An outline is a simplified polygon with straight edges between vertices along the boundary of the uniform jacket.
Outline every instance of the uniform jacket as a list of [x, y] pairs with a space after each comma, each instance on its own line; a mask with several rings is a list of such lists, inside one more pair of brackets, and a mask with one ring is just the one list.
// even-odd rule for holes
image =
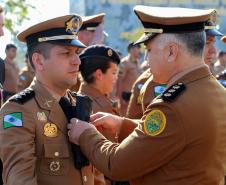
[[[136, 123], [139, 124], [130, 135], [119, 144], [112, 143], [103, 138], [97, 131], [91, 128], [86, 130], [80, 137], [80, 146], [84, 152], [92, 162], [96, 166], [111, 178], [121, 180], [126, 179], [130, 179], [131, 185], [202, 185], [217, 185], [222, 184], [225, 173], [226, 155], [225, 145], [226, 141], [226, 122], [225, 118], [226, 112], [226, 91], [211, 74], [207, 66], [196, 69], [186, 74], [178, 80], [148, 106], [141, 121]], [[132, 122], [132, 120], [125, 119], [124, 123]]]
[[[0, 131], [0, 156], [3, 161], [4, 168], [3, 175], [4, 184], [7, 185], [71, 185], [82, 185], [82, 179], [85, 185], [93, 185], [93, 178], [91, 166], [83, 168], [81, 173], [74, 167], [71, 146], [68, 140], [67, 131], [67, 124], [68, 122], [59, 104], [41, 83], [35, 80], [29, 88], [15, 96], [5, 103], [0, 112], [0, 120], [2, 124]], [[67, 95], [71, 102], [76, 102], [75, 98], [73, 97], [67, 91]], [[4, 126], [7, 126], [7, 122], [17, 125], [12, 127], [4, 128]], [[17, 119], [15, 119], [15, 113], [17, 113]]]
[[128, 102], [122, 99], [122, 93], [125, 92], [131, 92], [133, 84], [139, 76], [141, 72], [139, 64], [139, 61], [132, 61], [131, 57], [128, 57], [128, 56], [124, 58], [123, 57], [122, 61], [119, 66], [119, 77], [117, 83], [117, 90], [116, 94], [120, 99], [121, 106], [120, 110], [122, 115], [125, 115], [127, 110]]
[[[118, 115], [118, 111], [117, 108], [113, 107], [113, 102], [105, 95], [104, 95], [96, 89], [85, 83], [82, 83], [79, 90], [78, 94], [81, 94], [89, 96], [93, 101], [93, 113], [100, 112], [106, 112]], [[99, 171], [95, 169], [95, 185], [102, 185], [109, 184], [111, 183], [107, 180], [105, 180], [103, 174], [99, 172]], [[103, 135], [112, 141], [117, 141], [113, 135], [106, 131], [102, 133]]]
[[132, 94], [130, 98], [129, 104], [127, 109], [127, 113], [126, 117], [134, 119], [140, 119], [143, 115], [142, 105], [141, 100], [140, 93], [142, 88], [144, 84], [151, 76], [150, 69], [148, 69], [140, 75], [137, 79], [133, 85], [132, 90]]

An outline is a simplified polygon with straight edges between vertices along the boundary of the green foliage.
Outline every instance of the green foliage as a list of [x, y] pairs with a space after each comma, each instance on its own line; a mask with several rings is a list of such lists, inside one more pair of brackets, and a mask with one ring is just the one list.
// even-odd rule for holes
[[13, 35], [16, 35], [18, 31], [16, 28], [17, 26], [22, 24], [23, 20], [28, 19], [28, 16], [27, 18], [29, 8], [33, 8], [33, 6], [29, 4], [24, 0], [0, 0], [1, 5], [4, 7], [5, 15], [5, 27], [9, 30], [10, 30]]
[[[130, 32], [122, 32], [120, 36], [121, 38], [129, 42], [134, 42], [138, 40], [144, 32], [144, 29], [142, 28], [139, 28], [135, 29]], [[143, 54], [145, 49], [143, 44], [141, 44], [141, 50]]]
[[125, 40], [130, 41], [134, 41], [138, 40], [138, 39], [143, 33], [143, 28], [139, 28], [135, 29], [130, 32], [122, 32], [120, 37]]

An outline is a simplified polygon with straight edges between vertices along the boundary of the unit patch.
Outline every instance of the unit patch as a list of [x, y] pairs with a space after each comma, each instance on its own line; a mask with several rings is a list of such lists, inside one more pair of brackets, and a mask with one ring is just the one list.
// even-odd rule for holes
[[146, 117], [145, 121], [144, 122], [144, 129], [145, 133], [151, 136], [155, 136], [158, 135], [164, 131], [166, 124], [166, 117], [164, 113], [160, 110], [152, 110]]

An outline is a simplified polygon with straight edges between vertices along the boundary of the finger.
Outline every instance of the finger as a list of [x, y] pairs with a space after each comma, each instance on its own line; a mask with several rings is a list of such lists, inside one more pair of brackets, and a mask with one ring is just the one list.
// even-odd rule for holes
[[106, 114], [102, 112], [97, 112], [99, 113], [96, 113], [90, 116], [90, 120], [91, 122], [99, 118], [104, 116]]
[[79, 120], [77, 118], [73, 118], [69, 121], [72, 123], [75, 123]]
[[91, 122], [95, 127], [102, 126], [104, 125], [105, 121], [105, 117], [100, 117], [102, 118], [97, 118], [97, 119]]
[[69, 130], [72, 129], [73, 124], [72, 126], [72, 124], [67, 124], [67, 127]]

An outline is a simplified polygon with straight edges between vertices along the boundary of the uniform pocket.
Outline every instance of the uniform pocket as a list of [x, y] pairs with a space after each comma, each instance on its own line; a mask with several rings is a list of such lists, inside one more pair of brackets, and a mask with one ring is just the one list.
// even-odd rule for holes
[[52, 175], [64, 175], [68, 173], [69, 169], [70, 156], [69, 149], [67, 144], [44, 144], [44, 155], [41, 159], [40, 168], [40, 172], [45, 174]]

